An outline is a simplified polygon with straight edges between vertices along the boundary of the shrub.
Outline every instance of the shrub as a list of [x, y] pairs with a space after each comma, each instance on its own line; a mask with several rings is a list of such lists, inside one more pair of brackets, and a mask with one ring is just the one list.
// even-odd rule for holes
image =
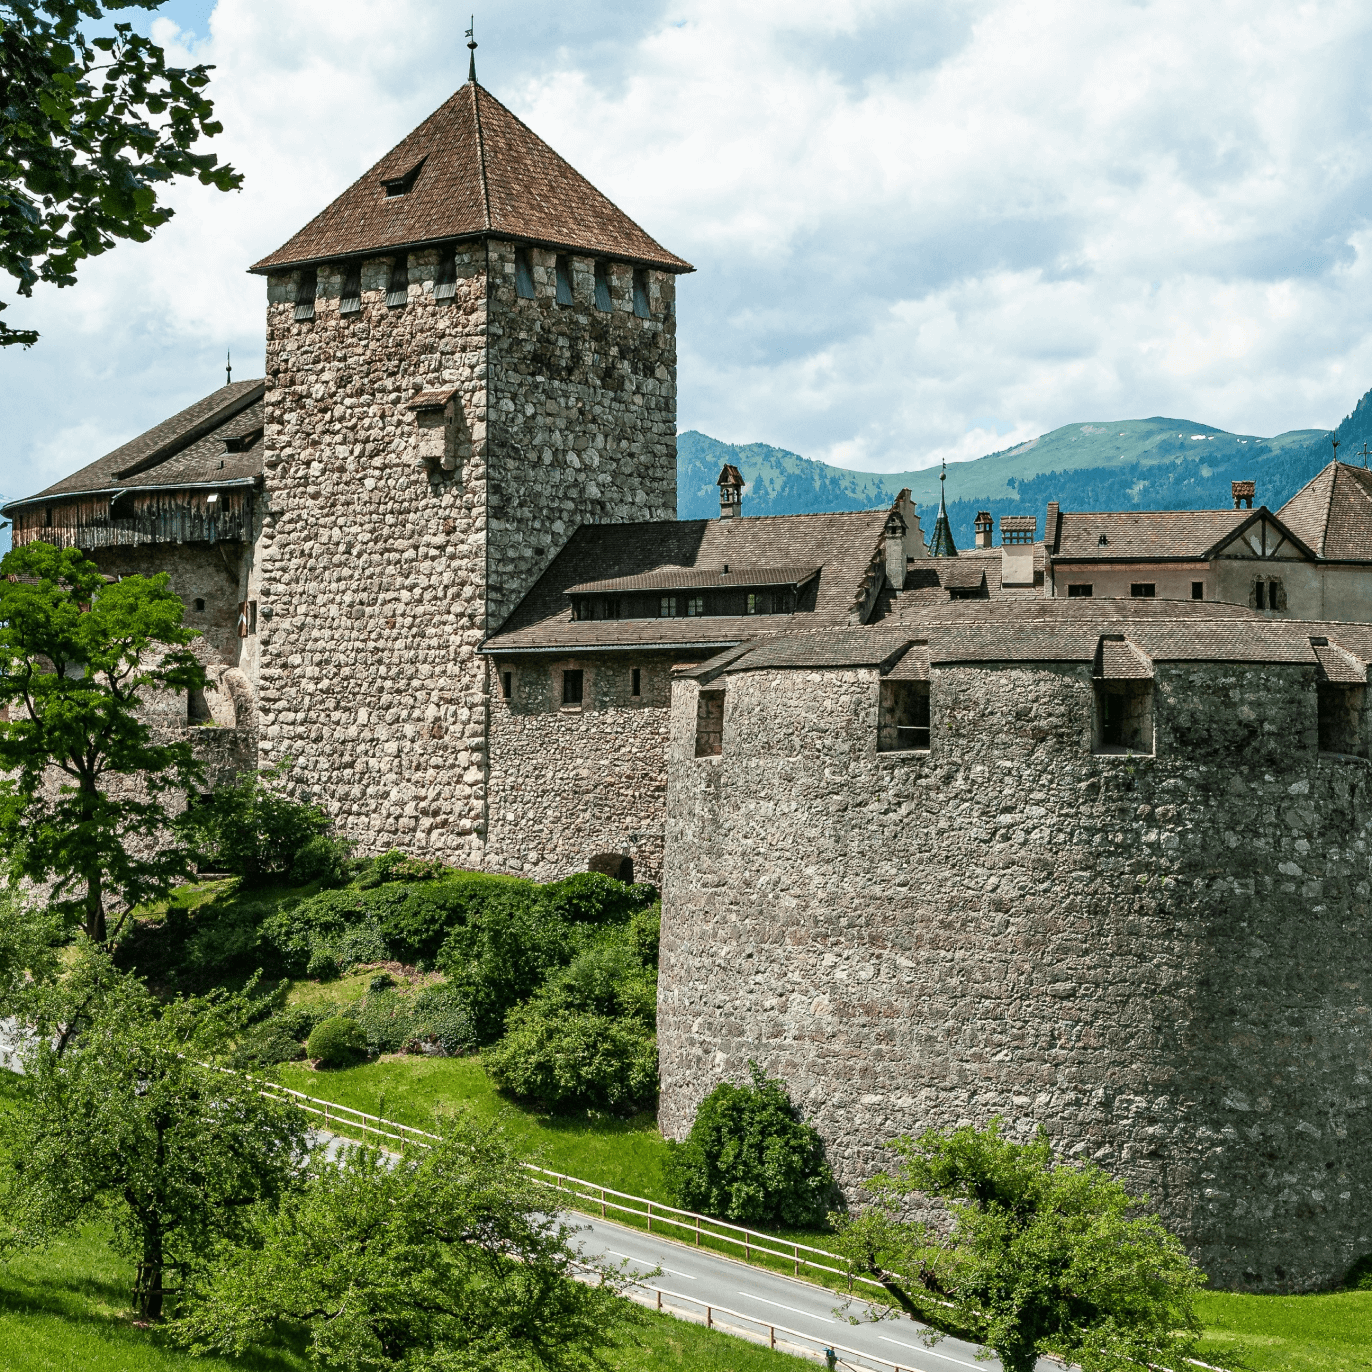
[[451, 986], [439, 985], [426, 988], [416, 996], [414, 1005], [415, 1027], [415, 1045], [429, 1044], [437, 1048], [442, 1055], [456, 1056], [471, 1050], [475, 1045], [475, 1037], [470, 1016], [460, 994]]
[[516, 1096], [554, 1107], [580, 1105], [621, 1110], [631, 1109], [650, 1100], [657, 1089], [657, 1054], [655, 1034], [639, 1022], [592, 1013], [557, 1010], [538, 1002], [511, 1010], [506, 1035], [482, 1056], [492, 1083]]
[[326, 1067], [346, 1066], [366, 1055], [367, 1041], [365, 1033], [357, 1020], [339, 1016], [321, 1022], [310, 1035], [306, 1051], [308, 1057]]
[[320, 808], [288, 798], [280, 789], [284, 779], [285, 764], [271, 769], [249, 773], [232, 786], [218, 788], [209, 800], [187, 811], [183, 822], [202, 853], [202, 864], [240, 875], [245, 886], [258, 886], [281, 880], [290, 873], [298, 855], [310, 840], [325, 833], [331, 822]]
[[1344, 1284], [1347, 1289], [1354, 1290], [1372, 1291], [1372, 1252], [1365, 1255], [1354, 1263], [1347, 1273]]
[[645, 967], [658, 968], [661, 925], [661, 907], [660, 902], [634, 913], [630, 919], [627, 931], [628, 940], [636, 955]]
[[346, 1016], [357, 1023], [363, 1031], [369, 1055], [400, 1052], [414, 1039], [413, 1001], [410, 995], [387, 990], [368, 994], [345, 1011]]
[[322, 833], [307, 840], [295, 855], [290, 872], [290, 880], [299, 886], [316, 880], [325, 887], [341, 886], [348, 881], [351, 873], [353, 845], [349, 842]]
[[536, 995], [536, 1000], [550, 1010], [588, 1012], [610, 1017], [631, 1019], [652, 1029], [656, 1022], [656, 976], [639, 961], [635, 947], [626, 937], [601, 940], [580, 952], [566, 968], [554, 972]]
[[818, 1226], [824, 1222], [835, 1179], [824, 1157], [822, 1141], [813, 1127], [801, 1120], [780, 1081], [767, 1078], [754, 1061], [750, 1066], [752, 1085], [719, 1084], [701, 1103], [687, 1140], [669, 1145], [665, 1171], [678, 1205], [744, 1223], [766, 1222], [794, 1227]]
[[416, 859], [395, 848], [373, 859], [359, 877], [358, 884], [361, 889], [369, 890], [388, 882], [411, 882], [437, 879], [452, 871], [437, 859]]
[[540, 894], [541, 901], [550, 914], [571, 923], [587, 923], [598, 924], [627, 921], [633, 913], [651, 906], [657, 899], [656, 889], [646, 884], [630, 885], [599, 873], [576, 873], [561, 881], [544, 886]]
[[293, 1035], [274, 1019], [258, 1027], [241, 1041], [229, 1058], [229, 1065], [235, 1069], [248, 1071], [259, 1070], [285, 1062], [299, 1060], [305, 1056], [305, 1050], [300, 1038]]

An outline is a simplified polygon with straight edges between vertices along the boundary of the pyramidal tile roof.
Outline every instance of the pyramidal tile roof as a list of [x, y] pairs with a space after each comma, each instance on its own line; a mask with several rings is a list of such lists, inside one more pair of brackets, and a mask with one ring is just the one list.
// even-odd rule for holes
[[[666, 250], [585, 179], [474, 79], [469, 82], [283, 246], [249, 268], [257, 274], [348, 255], [401, 249], [447, 239], [489, 235], [631, 260], [676, 273], [694, 271], [690, 264]], [[387, 182], [402, 193], [388, 195]]]
[[1333, 560], [1372, 561], [1372, 472], [1338, 461], [1331, 461], [1281, 508], [1278, 516], [1322, 558]]

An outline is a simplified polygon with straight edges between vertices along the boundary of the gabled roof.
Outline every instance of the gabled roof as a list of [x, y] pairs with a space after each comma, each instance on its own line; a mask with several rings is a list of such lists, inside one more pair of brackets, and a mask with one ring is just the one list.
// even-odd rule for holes
[[[249, 268], [258, 274], [344, 256], [406, 248], [448, 239], [493, 236], [627, 259], [673, 272], [692, 272], [691, 265], [663, 248], [474, 80], [469, 82], [283, 246]], [[387, 195], [387, 181], [409, 187], [400, 194]]]
[[820, 573], [820, 567], [816, 565], [777, 567], [745, 567], [730, 564], [723, 569], [709, 567], [673, 568], [582, 583], [568, 587], [563, 594], [570, 596], [656, 590], [684, 590], [708, 588], [760, 588], [777, 586], [798, 587]]
[[[584, 525], [579, 527], [502, 627], [483, 647], [490, 654], [513, 651], [712, 646], [736, 643], [784, 625], [846, 625], [881, 542], [889, 509], [867, 511], [727, 519]], [[784, 616], [714, 616], [573, 621], [567, 598], [570, 588], [614, 583], [638, 585], [662, 575], [671, 582], [687, 581], [689, 573], [709, 572], [709, 584], [746, 584], [743, 578], [720, 583], [725, 563], [732, 569], [786, 569], [787, 585], [798, 572], [818, 568], [813, 609]]]
[[1332, 460], [1281, 508], [1278, 516], [1321, 557], [1332, 560], [1372, 561], [1372, 471]]
[[1303, 554], [1314, 557], [1314, 549], [1280, 517], [1263, 507], [1253, 510], [1135, 511], [1084, 512], [1060, 511], [1055, 546], [1049, 551], [1054, 561], [1108, 562], [1113, 561], [1195, 561], [1208, 559], [1244, 531], [1247, 526], [1265, 518], [1279, 528]]
[[[4, 510], [45, 499], [96, 492], [113, 492], [123, 488], [165, 487], [240, 482], [257, 477], [263, 472], [264, 380], [232, 382], [34, 496], [7, 504]], [[243, 451], [226, 451], [226, 441], [251, 438], [255, 440]]]

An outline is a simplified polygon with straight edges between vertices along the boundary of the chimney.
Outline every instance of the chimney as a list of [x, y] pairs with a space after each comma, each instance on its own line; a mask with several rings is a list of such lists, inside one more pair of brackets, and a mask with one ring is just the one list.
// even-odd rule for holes
[[1044, 551], [1044, 595], [1051, 597], [1056, 594], [1052, 562], [1052, 556], [1057, 546], [1060, 533], [1060, 505], [1058, 501], [1047, 502], [1043, 547]]
[[1002, 543], [1002, 586], [1034, 586], [1034, 546], [1037, 520], [1035, 516], [1002, 516], [1000, 523]]
[[1255, 481], [1231, 481], [1231, 490], [1235, 511], [1244, 508], [1251, 509], [1255, 495]]
[[744, 481], [737, 467], [727, 463], [722, 469], [717, 482], [720, 492], [720, 519], [741, 517], [741, 504]]
[[993, 522], [990, 513], [986, 511], [981, 511], [976, 514], [974, 526], [975, 532], [975, 547], [990, 549], [993, 545]]
[[887, 581], [896, 591], [903, 590], [906, 570], [905, 542], [907, 534], [907, 525], [899, 510], [899, 499], [888, 516], [885, 527], [885, 560]]

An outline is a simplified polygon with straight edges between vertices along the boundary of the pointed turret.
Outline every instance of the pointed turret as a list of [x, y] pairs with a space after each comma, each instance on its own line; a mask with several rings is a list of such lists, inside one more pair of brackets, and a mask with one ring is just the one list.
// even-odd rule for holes
[[945, 498], [946, 466], [945, 461], [940, 478], [940, 503], [929, 551], [930, 557], [957, 557], [958, 553], [951, 531], [947, 515]]

